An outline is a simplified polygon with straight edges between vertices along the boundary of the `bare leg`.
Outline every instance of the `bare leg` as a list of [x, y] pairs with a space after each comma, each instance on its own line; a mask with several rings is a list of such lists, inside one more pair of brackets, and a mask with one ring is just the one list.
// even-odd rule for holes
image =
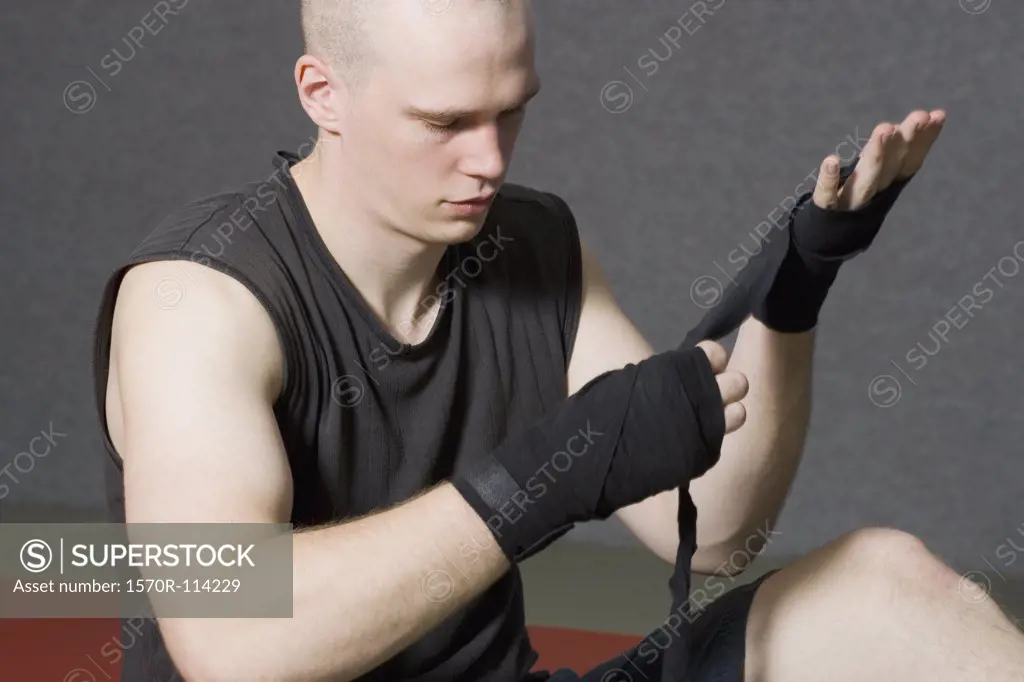
[[755, 595], [748, 623], [745, 682], [981, 682], [1024, 682], [1024, 636], [991, 599], [971, 600], [960, 593], [960, 576], [934, 556], [919, 540], [900, 531], [879, 528], [859, 530], [840, 538], [766, 580]]

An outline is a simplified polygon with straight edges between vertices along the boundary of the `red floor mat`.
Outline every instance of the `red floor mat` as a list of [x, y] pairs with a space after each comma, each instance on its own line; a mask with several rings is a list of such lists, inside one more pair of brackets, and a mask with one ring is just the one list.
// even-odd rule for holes
[[570, 668], [581, 674], [608, 660], [613, 658], [635, 646], [643, 639], [639, 636], [598, 632], [556, 627], [540, 626], [529, 626], [529, 631], [531, 643], [540, 656], [534, 670], [555, 670], [561, 668]]
[[119, 622], [115, 619], [0, 619], [0, 679], [12, 682], [117, 682], [120, 678], [120, 662], [121, 654], [118, 638]]
[[[120, 653], [118, 642], [119, 621], [112, 619], [0, 619], [0, 679], [12, 682], [120, 682]], [[570, 668], [582, 673], [636, 645], [642, 639], [638, 636], [594, 632], [548, 626], [530, 626], [529, 630], [531, 642], [541, 656], [534, 669]]]

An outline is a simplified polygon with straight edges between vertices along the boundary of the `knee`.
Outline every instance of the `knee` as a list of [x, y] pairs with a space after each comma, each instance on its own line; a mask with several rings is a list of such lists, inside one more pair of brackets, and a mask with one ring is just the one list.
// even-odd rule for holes
[[859, 579], [882, 585], [889, 594], [893, 587], [917, 586], [929, 586], [943, 589], [956, 588], [959, 576], [930, 551], [922, 540], [911, 534], [897, 529], [878, 527], [857, 529], [842, 536], [835, 541], [833, 558], [844, 571], [848, 570]]
[[877, 566], [879, 562], [886, 563], [892, 562], [901, 563], [919, 558], [928, 551], [923, 541], [910, 533], [897, 529], [882, 527], [869, 527], [858, 529], [844, 534], [835, 541], [835, 553], [847, 562]]

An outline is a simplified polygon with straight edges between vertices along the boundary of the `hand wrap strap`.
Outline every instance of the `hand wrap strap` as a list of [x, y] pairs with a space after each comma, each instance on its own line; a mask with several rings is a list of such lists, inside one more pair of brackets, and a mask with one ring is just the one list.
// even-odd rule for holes
[[452, 483], [485, 521], [508, 558], [515, 563], [535, 554], [569, 530], [575, 522], [607, 517], [616, 510], [666, 490], [682, 486], [717, 463], [724, 434], [724, 413], [715, 375], [703, 350], [692, 348], [672, 350], [597, 377], [568, 399], [560, 408], [453, 477]]
[[[817, 325], [820, 310], [842, 263], [868, 248], [876, 237], [887, 215], [903, 190], [914, 176], [895, 181], [856, 210], [821, 209], [813, 201], [813, 191], [802, 194], [788, 215], [782, 238], [774, 235], [765, 240], [759, 253], [751, 257], [747, 265], [724, 291], [722, 300], [703, 317], [696, 327], [687, 334], [684, 345], [692, 345], [704, 339], [720, 339], [738, 328], [750, 314], [773, 330], [790, 333], [808, 331]], [[858, 162], [858, 156], [840, 169], [840, 185], [845, 184]]]
[[[855, 211], [823, 210], [813, 203], [811, 192], [802, 195], [789, 214], [784, 239], [774, 238], [762, 244], [762, 250], [751, 259], [734, 284], [724, 291], [723, 298], [687, 335], [680, 348], [689, 347], [704, 339], [719, 339], [736, 330], [751, 313], [770, 328], [784, 332], [806, 331], [816, 326], [821, 307], [842, 263], [868, 248], [877, 235], [886, 216], [911, 177], [893, 183]], [[677, 517], [679, 541], [674, 570], [669, 582], [672, 606], [662, 628], [625, 655], [628, 661], [640, 657], [640, 651], [659, 651], [656, 680], [671, 682], [690, 678], [690, 634], [692, 621], [700, 614], [689, 604], [692, 576], [692, 558], [697, 548], [696, 535], [697, 510], [686, 485], [679, 490]], [[840, 169], [840, 184], [847, 181], [858, 159]]]
[[[854, 212], [817, 208], [809, 191], [799, 198], [787, 218], [784, 239], [767, 240], [723, 296], [675, 350], [595, 378], [567, 401], [562, 408], [518, 437], [512, 438], [452, 482], [488, 525], [511, 562], [523, 561], [566, 533], [575, 522], [606, 517], [618, 509], [666, 490], [679, 487], [677, 518], [679, 538], [675, 568], [669, 583], [673, 605], [665, 624], [676, 636], [664, 648], [658, 678], [664, 682], [686, 679], [689, 673], [689, 636], [693, 613], [689, 605], [693, 555], [696, 550], [697, 511], [688, 489], [688, 480], [701, 476], [717, 462], [724, 434], [724, 411], [714, 374], [704, 353], [693, 346], [702, 339], [719, 339], [736, 330], [751, 313], [775, 331], [802, 332], [815, 327], [820, 309], [842, 263], [869, 247], [909, 178], [896, 181]], [[840, 184], [846, 183], [859, 157], [840, 169]]]

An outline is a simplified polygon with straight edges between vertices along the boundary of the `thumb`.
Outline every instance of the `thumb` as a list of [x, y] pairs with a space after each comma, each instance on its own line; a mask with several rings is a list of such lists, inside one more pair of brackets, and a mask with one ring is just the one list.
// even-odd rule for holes
[[813, 201], [818, 207], [823, 209], [834, 208], [838, 201], [840, 178], [840, 168], [839, 159], [834, 155], [830, 155], [823, 160], [813, 195]]

